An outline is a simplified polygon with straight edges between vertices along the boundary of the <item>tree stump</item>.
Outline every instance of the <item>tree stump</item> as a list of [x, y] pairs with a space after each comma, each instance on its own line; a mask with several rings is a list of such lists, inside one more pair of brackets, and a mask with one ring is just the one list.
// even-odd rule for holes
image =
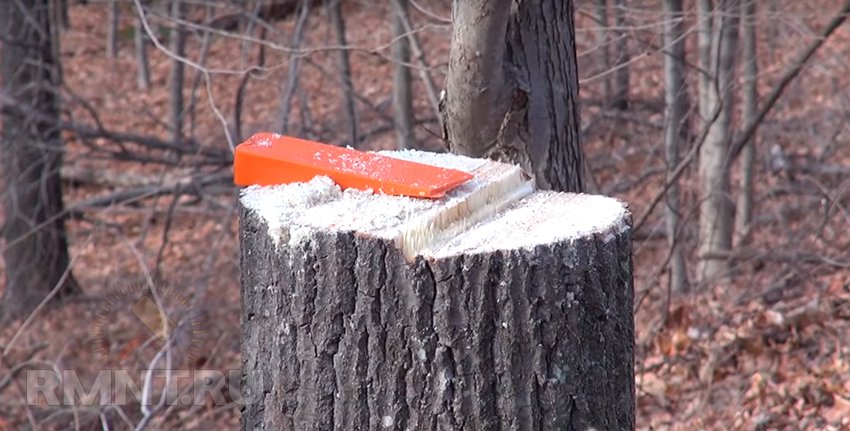
[[307, 183], [244, 189], [241, 198], [243, 397], [249, 400], [242, 412], [243, 429], [320, 430], [496, 430], [501, 429], [614, 430], [635, 429], [633, 288], [629, 212], [622, 202], [599, 196], [533, 191], [516, 185], [495, 187], [516, 172], [514, 166], [451, 155], [403, 152], [388, 154], [475, 172], [477, 177], [440, 200], [414, 199], [340, 189], [325, 177]]

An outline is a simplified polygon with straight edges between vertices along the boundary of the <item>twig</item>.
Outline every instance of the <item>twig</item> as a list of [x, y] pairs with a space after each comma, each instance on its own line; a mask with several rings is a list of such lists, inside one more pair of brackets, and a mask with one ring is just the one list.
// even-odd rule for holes
[[751, 123], [738, 135], [730, 149], [729, 165], [738, 157], [743, 149], [751, 140], [758, 127], [773, 107], [788, 85], [801, 71], [808, 61], [834, 32], [846, 19], [850, 11], [850, 0], [844, 3], [842, 8], [813, 42], [802, 51], [791, 65], [784, 73], [768, 95], [761, 109]]
[[699, 136], [695, 143], [691, 149], [669, 176], [663, 188], [653, 199], [648, 207], [638, 219], [634, 226], [635, 231], [639, 230], [645, 223], [656, 206], [666, 195], [669, 188], [676, 183], [690, 163], [695, 157], [706, 138], [711, 127], [719, 116], [723, 103], [721, 100], [716, 106], [710, 118], [703, 127]]

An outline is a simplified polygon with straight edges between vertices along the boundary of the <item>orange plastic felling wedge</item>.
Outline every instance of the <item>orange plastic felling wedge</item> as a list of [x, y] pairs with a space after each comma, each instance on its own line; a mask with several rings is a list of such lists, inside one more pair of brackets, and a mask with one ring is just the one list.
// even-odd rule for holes
[[234, 162], [234, 182], [238, 185], [271, 185], [310, 181], [317, 176], [327, 176], [343, 188], [378, 191], [386, 194], [428, 198], [440, 198], [448, 191], [471, 179], [473, 175], [466, 172], [398, 159], [377, 154], [329, 145], [272, 133], [258, 133], [236, 147]]

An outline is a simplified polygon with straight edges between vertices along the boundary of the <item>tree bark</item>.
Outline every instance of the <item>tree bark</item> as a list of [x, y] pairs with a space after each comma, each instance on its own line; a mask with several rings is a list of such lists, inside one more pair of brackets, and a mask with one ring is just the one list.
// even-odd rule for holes
[[[247, 194], [258, 193], [255, 203], [277, 200], [261, 188], [243, 193], [240, 228], [242, 277], [243, 395], [247, 401], [242, 413], [242, 429], [307, 430], [406, 429], [489, 430], [512, 429], [634, 430], [634, 333], [630, 231], [625, 211], [616, 221], [602, 222], [597, 230], [568, 239], [530, 222], [522, 238], [542, 236], [524, 246], [499, 246], [496, 236], [461, 252], [423, 254], [410, 262], [392, 240], [344, 226], [358, 217], [376, 220], [360, 211], [339, 211], [359, 195], [321, 204], [328, 212], [306, 207], [301, 215], [315, 221], [319, 214], [341, 214], [308, 233], [296, 222], [270, 228], [266, 220], [281, 220], [280, 215], [264, 218], [245, 201]], [[544, 192], [525, 199], [495, 216], [497, 220], [517, 220], [515, 211], [565, 215], [563, 226], [575, 221], [568, 216], [589, 209], [580, 196]], [[475, 244], [487, 229], [486, 223], [466, 227], [456, 235]], [[394, 198], [384, 198], [388, 214], [406, 204]]]
[[342, 49], [339, 49], [339, 65], [340, 81], [343, 91], [342, 96], [342, 108], [346, 116], [350, 145], [355, 148], [359, 145], [357, 112], [354, 94], [351, 66], [347, 46], [347, 40], [345, 26], [345, 20], [342, 11], [342, 0], [325, 0], [325, 4], [329, 19], [334, 31], [336, 43]]
[[731, 140], [732, 115], [734, 104], [734, 71], [735, 65], [739, 4], [739, 0], [722, 0], [718, 6], [718, 14], [714, 21], [712, 49], [712, 72], [715, 78], [708, 87], [708, 93], [701, 102], [709, 103], [704, 112], [712, 112], [719, 107], [719, 114], [714, 122], [710, 124], [705, 141], [700, 149], [699, 162], [700, 196], [699, 240], [700, 258], [700, 281], [713, 281], [720, 277], [729, 276], [729, 261], [725, 259], [708, 258], [712, 255], [723, 254], [731, 249], [734, 220], [733, 203], [730, 190], [729, 153]]
[[714, 8], [712, 0], [697, 0], [697, 21], [698, 43], [698, 110], [702, 121], [701, 126], [708, 122], [712, 115], [711, 103], [709, 97], [712, 90], [712, 84], [713, 80], [712, 75], [712, 32], [714, 16]]
[[614, 0], [615, 22], [617, 29], [617, 68], [614, 73], [614, 83], [612, 104], [616, 109], [625, 110], [628, 108], [630, 87], [630, 67], [631, 57], [628, 46], [629, 35], [626, 29], [628, 25], [626, 18], [627, 14], [625, 0]]
[[608, 9], [607, 0], [595, 0], [594, 5], [597, 27], [595, 33], [600, 65], [599, 73], [605, 73], [601, 80], [602, 92], [602, 99], [605, 106], [608, 107], [611, 101], [612, 91], [611, 79], [610, 75], [606, 73], [611, 67], [609, 54], [608, 25]]
[[409, 65], [411, 60], [410, 49], [410, 43], [404, 23], [407, 15], [407, 0], [393, 0], [393, 34], [395, 39], [393, 46], [394, 70], [393, 93], [393, 101], [395, 124], [397, 139], [397, 148], [402, 149], [414, 149], [416, 145], [414, 126], [415, 120], [413, 108], [413, 98], [411, 76]]
[[563, 191], [584, 191], [583, 156], [579, 134], [578, 84], [572, 0], [532, 0], [515, 3], [509, 0], [455, 0], [453, 7], [453, 29], [445, 98], [442, 105], [444, 136], [451, 152], [474, 157], [489, 157], [518, 164], [534, 177], [539, 188]]
[[[290, 127], [290, 115], [292, 107], [292, 102], [295, 96], [298, 85], [298, 80], [301, 63], [300, 56], [294, 55], [290, 55], [289, 60], [289, 71], [286, 80], [286, 84], [282, 91], [278, 117], [279, 130], [284, 134], [288, 134]], [[305, 1], [301, 3], [300, 10], [293, 33], [291, 45], [295, 51], [300, 49], [302, 44], [307, 23], [310, 14], [311, 2]], [[304, 126], [302, 123], [302, 130]]]
[[[758, 112], [758, 72], [756, 38], [756, 4], [755, 0], [748, 0], [742, 8], [742, 19], [741, 23], [742, 35], [742, 54], [743, 68], [742, 107], [741, 124], [746, 125], [755, 123]], [[736, 211], [736, 232], [739, 240], [744, 240], [748, 232], [753, 210], [753, 165], [757, 135], [753, 134], [750, 142], [745, 144], [741, 152], [740, 174], [741, 178], [740, 189]]]
[[[435, 114], [439, 119], [440, 114], [439, 109], [439, 97], [436, 85], [429, 71], [430, 67], [420, 43], [417, 34], [413, 29], [407, 14], [403, 14], [399, 16], [400, 22], [407, 37], [411, 51], [412, 57], [414, 57], [417, 63], [419, 75], [424, 85], [427, 97]], [[394, 5], [400, 4], [401, 0], [393, 0]]]
[[[172, 139], [175, 144], [179, 144], [183, 139], [184, 111], [184, 100], [183, 96], [184, 82], [184, 72], [185, 68], [182, 61], [175, 58], [172, 62], [169, 79], [170, 90], [169, 93], [170, 101], [169, 105], [170, 117], [170, 126], [172, 130]], [[171, 9], [171, 14], [174, 26], [170, 35], [170, 49], [176, 56], [185, 57], [186, 35], [185, 26], [180, 22], [186, 19], [186, 6], [183, 0], [172, 0]]]
[[[663, 4], [664, 14], [664, 45], [669, 48], [664, 58], [665, 100], [666, 107], [664, 136], [668, 183], [673, 171], [680, 161], [679, 152], [683, 130], [686, 126], [687, 98], [685, 83], [685, 39], [682, 0], [665, 0]], [[667, 236], [670, 249], [670, 270], [669, 285], [672, 291], [682, 293], [688, 291], [687, 267], [681, 242], [680, 215], [681, 210], [678, 181], [672, 181], [666, 193], [666, 220]]]
[[2, 164], [5, 225], [3, 234], [6, 241], [4, 254], [6, 273], [6, 284], [0, 304], [0, 319], [9, 319], [26, 315], [53, 292], [53, 298], [60, 298], [77, 292], [78, 288], [70, 272], [67, 239], [64, 224], [60, 170], [62, 162], [59, 103], [57, 92], [61, 84], [60, 67], [53, 53], [58, 52], [52, 33], [57, 30], [51, 25], [49, 0], [0, 1], [0, 31], [6, 37], [0, 49], [0, 75], [4, 92], [18, 104], [5, 111], [2, 124]]
[[141, 17], [137, 16], [135, 20], [134, 37], [137, 68], [137, 85], [139, 89], [146, 90], [150, 87], [151, 81], [147, 49], [147, 38]]
[[117, 57], [118, 49], [119, 26], [120, 12], [118, 0], [110, 0], [109, 5], [109, 9], [107, 21], [107, 30], [106, 51], [108, 59]]

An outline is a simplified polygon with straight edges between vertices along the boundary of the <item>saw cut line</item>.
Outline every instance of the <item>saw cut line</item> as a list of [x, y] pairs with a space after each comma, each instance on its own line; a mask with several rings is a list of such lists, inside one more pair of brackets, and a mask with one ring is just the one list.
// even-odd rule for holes
[[492, 162], [480, 167], [473, 172], [476, 188], [462, 199], [448, 200], [446, 204], [410, 217], [399, 228], [399, 232], [394, 241], [396, 245], [410, 262], [417, 256], [439, 248], [444, 244], [462, 233], [471, 226], [496, 215], [513, 203], [534, 192], [534, 182], [519, 167]]

